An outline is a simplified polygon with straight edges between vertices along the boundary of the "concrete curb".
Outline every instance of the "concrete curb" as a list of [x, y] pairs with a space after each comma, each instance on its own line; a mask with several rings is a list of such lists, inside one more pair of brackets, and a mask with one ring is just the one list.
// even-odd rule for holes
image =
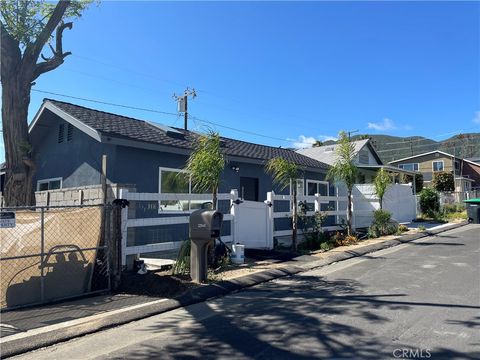
[[388, 240], [375, 244], [367, 245], [357, 249], [333, 253], [326, 258], [318, 260], [302, 262], [293, 260], [287, 263], [281, 268], [271, 269], [249, 275], [196, 288], [176, 299], [163, 299], [150, 302], [74, 320], [69, 321], [12, 335], [0, 340], [1, 357], [5, 358], [20, 354], [109, 328], [140, 320], [155, 315], [218, 297], [269, 281], [329, 265], [333, 263], [345, 260], [395, 246], [415, 240], [464, 226], [467, 222], [449, 225], [436, 230], [415, 234], [402, 236], [396, 239]]

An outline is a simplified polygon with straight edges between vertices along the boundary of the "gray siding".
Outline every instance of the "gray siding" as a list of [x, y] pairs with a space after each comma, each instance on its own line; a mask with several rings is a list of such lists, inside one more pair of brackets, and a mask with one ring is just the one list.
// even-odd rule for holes
[[[38, 180], [60, 177], [63, 179], [63, 187], [69, 187], [84, 186], [100, 184], [101, 160], [102, 154], [106, 154], [108, 158], [107, 174], [110, 174], [114, 168], [115, 162], [115, 147], [111, 145], [102, 144], [93, 139], [78, 129], [73, 128], [72, 136], [72, 140], [68, 141], [66, 136], [67, 130], [67, 123], [56, 116], [50, 113], [49, 117], [48, 122], [44, 122], [45, 126], [39, 127], [31, 135], [34, 146], [34, 156], [37, 167], [34, 179], [34, 184], [35, 188]], [[60, 122], [65, 125], [65, 135], [62, 143], [58, 143], [58, 130]]]

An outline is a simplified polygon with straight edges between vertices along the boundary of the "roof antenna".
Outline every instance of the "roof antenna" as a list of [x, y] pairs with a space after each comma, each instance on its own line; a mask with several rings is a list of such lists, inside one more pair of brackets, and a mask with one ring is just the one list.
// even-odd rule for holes
[[177, 100], [177, 111], [180, 113], [184, 112], [184, 130], [188, 130], [188, 99], [189, 95], [193, 100], [197, 95], [196, 92], [194, 88], [190, 89], [187, 87], [185, 91], [184, 89], [184, 94], [180, 96], [178, 96], [174, 93], [172, 97], [176, 102]]

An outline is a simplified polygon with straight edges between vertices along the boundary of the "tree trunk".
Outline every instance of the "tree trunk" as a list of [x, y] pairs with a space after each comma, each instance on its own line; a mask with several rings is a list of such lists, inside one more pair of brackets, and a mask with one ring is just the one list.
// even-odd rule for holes
[[379, 201], [380, 210], [383, 210], [383, 197], [381, 197], [380, 196]]
[[24, 81], [18, 68], [14, 62], [10, 62], [10, 71], [2, 71], [2, 116], [3, 136], [5, 148], [6, 160], [6, 179], [4, 193], [5, 204], [8, 206], [21, 206], [34, 204], [34, 195], [32, 183], [35, 167], [32, 157], [32, 148], [29, 140], [28, 127], [28, 108], [30, 101], [30, 92], [31, 86], [30, 82]]
[[352, 227], [352, 192], [349, 188], [348, 192], [348, 196], [347, 213], [347, 233], [350, 237], [351, 236], [353, 232]]
[[292, 220], [292, 249], [293, 251], [297, 251], [297, 191], [296, 186], [293, 186], [293, 199]]

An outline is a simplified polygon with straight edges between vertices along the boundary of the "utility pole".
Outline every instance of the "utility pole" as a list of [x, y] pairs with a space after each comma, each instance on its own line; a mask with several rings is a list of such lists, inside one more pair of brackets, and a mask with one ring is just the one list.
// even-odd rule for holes
[[193, 100], [197, 95], [195, 90], [193, 87], [191, 90], [187, 87], [182, 96], [177, 96], [174, 92], [173, 97], [176, 102], [177, 100], [178, 108], [178, 112], [183, 112], [184, 114], [184, 130], [188, 130], [188, 99], [189, 95]]
[[348, 133], [349, 143], [351, 140], [351, 134], [358, 132], [360, 131], [358, 129], [356, 130], [346, 132]]

